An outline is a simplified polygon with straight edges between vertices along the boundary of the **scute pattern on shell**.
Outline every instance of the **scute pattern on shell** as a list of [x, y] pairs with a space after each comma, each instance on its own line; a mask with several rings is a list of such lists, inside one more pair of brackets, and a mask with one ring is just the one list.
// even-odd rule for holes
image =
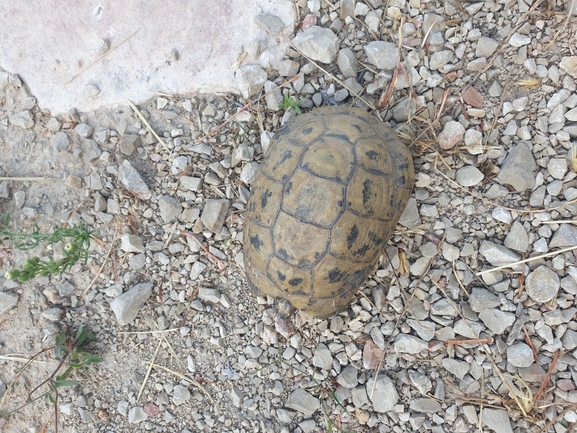
[[249, 283], [253, 288], [290, 306], [316, 316], [324, 317], [336, 313], [349, 305], [357, 290], [373, 269], [392, 234], [411, 193], [414, 176], [412, 160], [409, 150], [400, 142], [392, 129], [365, 111], [357, 108], [324, 107], [296, 117], [292, 123], [281, 128], [275, 135], [274, 140], [257, 173], [245, 215], [244, 231], [245, 267]]

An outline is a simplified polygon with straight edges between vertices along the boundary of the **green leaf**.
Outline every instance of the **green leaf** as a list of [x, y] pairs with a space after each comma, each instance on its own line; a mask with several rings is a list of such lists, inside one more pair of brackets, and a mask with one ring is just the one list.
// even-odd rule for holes
[[84, 358], [84, 363], [87, 364], [94, 363], [98, 363], [102, 362], [102, 360], [99, 356], [95, 355], [89, 355]]
[[59, 387], [71, 386], [75, 386], [80, 382], [73, 380], [64, 380], [58, 381], [58, 380], [53, 382], [54, 386]]

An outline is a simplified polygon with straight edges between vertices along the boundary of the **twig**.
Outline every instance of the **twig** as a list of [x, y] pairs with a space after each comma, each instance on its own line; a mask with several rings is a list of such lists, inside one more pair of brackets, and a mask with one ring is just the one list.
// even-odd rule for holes
[[142, 384], [138, 394], [137, 397], [136, 402], [138, 402], [141, 395], [144, 389], [151, 372], [154, 365], [154, 361], [162, 344], [162, 339], [159, 339], [159, 341], [156, 349], [152, 358], [149, 363], [149, 367], [148, 368]]
[[560, 355], [561, 354], [558, 350], [555, 354], [550, 366], [537, 392], [534, 396], [534, 403], [536, 404], [539, 399], [544, 391], [550, 379], [552, 373], [555, 367], [557, 361]]
[[0, 181], [53, 181], [62, 180], [59, 178], [39, 177], [0, 177]]
[[208, 249], [193, 235], [185, 231], [180, 232], [182, 235], [190, 237], [198, 243], [200, 247], [204, 250], [207, 255], [218, 263], [220, 269], [222, 269], [225, 267], [225, 263], [208, 251]]
[[538, 355], [531, 340], [525, 325], [524, 324], [522, 328], [525, 334], [527, 344], [529, 345], [533, 353], [533, 357], [535, 362], [539, 363], [538, 356]]
[[87, 66], [84, 68], [74, 76], [71, 79], [64, 83], [65, 86], [74, 80], [88, 69], [105, 57], [124, 43], [134, 36], [141, 29], [137, 29], [136, 31], [123, 40], [118, 44], [99, 57]]
[[115, 241], [116, 241], [116, 230], [110, 247], [108, 252], [105, 257], [104, 260], [97, 273], [85, 290], [82, 292], [81, 297], [84, 297], [88, 292], [91, 288], [101, 273], [113, 249]]
[[517, 265], [525, 263], [560, 254], [571, 251], [577, 249], [577, 246], [573, 246], [567, 248], [555, 251], [537, 256], [532, 257], [522, 260], [504, 265], [497, 267], [489, 269], [476, 273], [476, 276], [479, 276], [488, 273], [500, 270], [505, 268], [509, 268]]
[[444, 341], [444, 344], [449, 345], [471, 344], [477, 343], [481, 344], [482, 343], [492, 344], [493, 343], [493, 339], [489, 337], [485, 338], [468, 339], [456, 340], [448, 340]]

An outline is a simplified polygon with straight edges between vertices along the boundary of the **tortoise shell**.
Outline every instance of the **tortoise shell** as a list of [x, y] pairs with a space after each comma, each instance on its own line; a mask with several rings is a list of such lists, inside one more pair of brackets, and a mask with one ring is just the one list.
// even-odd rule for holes
[[244, 253], [246, 274], [252, 288], [279, 301], [280, 310], [286, 312], [295, 308], [314, 316], [326, 317], [348, 306], [359, 287], [373, 270], [394, 230], [413, 188], [414, 170], [410, 153], [391, 128], [362, 109], [339, 107], [324, 107], [296, 117], [291, 124], [283, 126], [276, 134], [255, 178], [244, 221]]

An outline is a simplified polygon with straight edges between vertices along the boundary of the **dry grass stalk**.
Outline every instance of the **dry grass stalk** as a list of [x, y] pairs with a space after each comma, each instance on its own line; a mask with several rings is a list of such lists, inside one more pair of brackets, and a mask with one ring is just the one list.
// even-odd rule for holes
[[533, 353], [533, 357], [535, 362], [539, 363], [538, 356], [537, 352], [531, 340], [525, 325], [523, 325], [523, 330], [524, 332], [527, 345], [530, 347]]
[[182, 231], [181, 234], [185, 236], [187, 236], [191, 238], [198, 243], [200, 247], [204, 250], [206, 254], [218, 264], [219, 268], [220, 269], [224, 269], [225, 265], [225, 263], [221, 260], [208, 251], [208, 250], [196, 237], [185, 231]]
[[151, 367], [158, 368], [173, 374], [178, 377], [186, 381], [191, 383], [194, 386], [198, 388], [207, 396], [211, 403], [214, 403], [214, 399], [212, 398], [208, 392], [200, 383], [193, 379], [187, 376], [167, 368], [157, 364], [151, 364]]
[[162, 340], [159, 340], [157, 347], [154, 353], [152, 358], [149, 363], [149, 366], [146, 373], [142, 384], [138, 394], [137, 397], [136, 402], [138, 402], [143, 391], [145, 387], [152, 370], [153, 365], [157, 355], [162, 343]]
[[158, 135], [137, 107], [129, 100], [128, 101], [128, 102], [131, 107], [140, 119], [146, 126], [148, 130], [152, 133], [157, 140], [165, 149], [166, 150], [170, 152], [164, 141]]
[[476, 277], [477, 276], [507, 268], [510, 268], [518, 265], [537, 260], [548, 257], [553, 256], [567, 252], [577, 249], [577, 246], [570, 247], [548, 253], [537, 256], [532, 257], [515, 262], [482, 271], [476, 273]]
[[494, 340], [492, 338], [488, 337], [486, 338], [469, 339], [457, 340], [447, 340], [443, 342], [446, 345], [452, 345], [471, 344], [479, 343], [481, 344], [483, 343], [492, 344]]
[[552, 373], [554, 369], [560, 354], [559, 350], [556, 353], [555, 351], [554, 357], [551, 363], [546, 375], [541, 384], [537, 392], [534, 397], [534, 402], [536, 405], [538, 401], [541, 397], [541, 396], [544, 392], [546, 387], [549, 382]]
[[117, 231], [118, 227], [116, 227], [114, 235], [109, 249], [105, 257], [101, 266], [100, 266], [98, 271], [92, 280], [84, 291], [82, 292], [81, 297], [84, 297], [89, 291], [97, 279], [100, 275], [106, 264], [109, 258], [112, 251], [117, 238]]
[[569, 4], [568, 5], [567, 16], [562, 27], [560, 28], [548, 44], [545, 46], [543, 51], [548, 51], [551, 47], [556, 41], [560, 34], [566, 29], [570, 19], [573, 14], [573, 10], [575, 5], [575, 0], [571, 0]]
[[107, 51], [107, 52], [103, 54], [79, 72], [66, 82], [65, 81], [64, 85], [67, 85], [78, 77], [88, 69], [115, 50], [135, 35], [141, 29], [137, 29], [137, 30], [119, 43], [115, 46]]
[[18, 181], [22, 182], [27, 181], [55, 181], [62, 180], [59, 178], [39, 177], [0, 177], [0, 181]]

